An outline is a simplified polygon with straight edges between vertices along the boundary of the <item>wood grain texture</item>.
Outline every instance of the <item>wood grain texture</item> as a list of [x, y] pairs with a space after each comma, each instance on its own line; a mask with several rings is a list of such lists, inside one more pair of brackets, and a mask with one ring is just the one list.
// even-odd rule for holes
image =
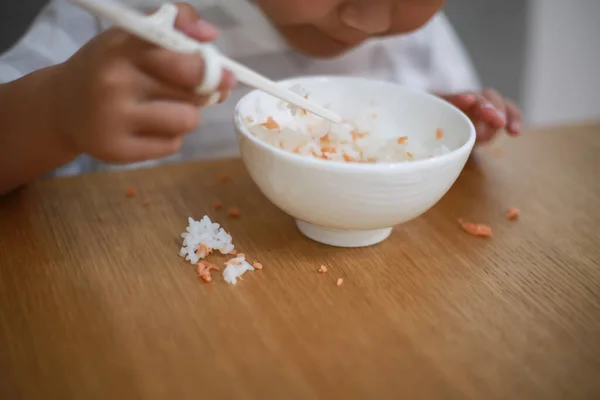
[[[388, 241], [374, 247], [348, 250], [327, 247], [304, 239], [297, 231], [292, 220], [263, 198], [238, 160], [40, 181], [0, 201], [0, 399], [317, 399], [596, 399], [600, 397], [600, 138], [600, 125], [528, 131], [519, 139], [504, 139], [489, 148], [480, 148], [450, 192], [428, 213], [396, 229]], [[200, 282], [191, 266], [178, 257], [179, 237], [188, 216], [200, 217], [208, 213], [232, 233], [237, 248], [263, 263], [266, 269], [248, 274], [236, 288], [225, 284], [219, 274], [211, 286]], [[482, 239], [466, 235], [455, 222], [458, 217], [493, 226], [494, 238]], [[510, 205], [522, 209], [521, 220], [511, 223], [504, 215]], [[241, 219], [228, 219], [226, 209], [233, 204], [242, 210]], [[124, 193], [128, 184], [136, 188], [138, 196], [129, 200]], [[216, 176], [224, 170], [233, 180], [225, 185]], [[222, 211], [212, 210], [215, 199], [226, 204]], [[321, 263], [328, 266], [329, 274], [316, 273]], [[338, 277], [345, 278], [343, 287], [334, 285]]]

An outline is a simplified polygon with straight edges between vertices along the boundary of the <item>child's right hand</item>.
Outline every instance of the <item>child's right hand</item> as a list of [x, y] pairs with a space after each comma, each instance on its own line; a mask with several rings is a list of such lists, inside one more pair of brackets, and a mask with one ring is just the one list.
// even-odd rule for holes
[[[59, 92], [51, 94], [57, 108], [57, 127], [64, 140], [78, 153], [86, 153], [107, 162], [119, 163], [136, 162], [170, 155], [178, 151], [185, 135], [196, 128], [200, 122], [199, 107], [207, 102], [207, 98], [197, 94], [195, 88], [203, 82], [203, 58], [198, 54], [181, 54], [160, 48], [135, 37], [119, 29], [113, 28], [94, 38], [70, 59], [59, 67]], [[198, 41], [212, 41], [218, 32], [212, 25], [201, 19], [190, 5], [178, 5], [179, 11], [175, 27]], [[235, 79], [231, 73], [225, 71], [219, 88], [222, 102], [235, 83]]]

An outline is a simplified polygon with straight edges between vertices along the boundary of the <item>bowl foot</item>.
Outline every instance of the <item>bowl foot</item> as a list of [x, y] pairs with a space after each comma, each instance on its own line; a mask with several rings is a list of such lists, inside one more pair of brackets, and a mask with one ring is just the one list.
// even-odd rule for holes
[[296, 220], [296, 224], [301, 233], [314, 241], [332, 246], [341, 247], [361, 247], [370, 246], [381, 242], [390, 236], [392, 228], [387, 228], [371, 230], [340, 230], [327, 228], [311, 224], [300, 220]]

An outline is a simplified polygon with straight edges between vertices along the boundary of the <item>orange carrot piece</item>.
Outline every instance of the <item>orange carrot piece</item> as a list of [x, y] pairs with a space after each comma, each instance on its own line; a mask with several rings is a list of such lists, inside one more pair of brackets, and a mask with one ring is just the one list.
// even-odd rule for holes
[[482, 224], [476, 224], [465, 222], [461, 219], [459, 219], [459, 223], [464, 231], [474, 236], [488, 238], [493, 236], [492, 230], [489, 226]]
[[276, 130], [280, 129], [280, 125], [270, 116], [269, 115], [266, 122], [262, 124], [261, 125], [270, 130]]
[[319, 273], [323, 274], [327, 272], [327, 267], [325, 265], [321, 265], [318, 271]]
[[229, 211], [229, 215], [230, 217], [239, 218], [241, 215], [240, 210], [236, 207], [231, 207]]
[[510, 220], [517, 220], [520, 216], [520, 211], [519, 209], [514, 207], [510, 207], [507, 212], [507, 218]]
[[130, 186], [129, 185], [126, 189], [125, 193], [128, 198], [132, 198], [136, 196], [136, 192], [134, 188]]
[[443, 138], [444, 134], [442, 129], [440, 128], [439, 127], [436, 131], [436, 138], [437, 140], [441, 140]]
[[218, 175], [218, 178], [221, 183], [224, 183], [230, 180], [231, 179], [229, 175], [227, 173], [223, 172]]
[[400, 137], [397, 139], [397, 143], [400, 144], [406, 144], [408, 141], [408, 137], [406, 136], [402, 136], [404, 137]]

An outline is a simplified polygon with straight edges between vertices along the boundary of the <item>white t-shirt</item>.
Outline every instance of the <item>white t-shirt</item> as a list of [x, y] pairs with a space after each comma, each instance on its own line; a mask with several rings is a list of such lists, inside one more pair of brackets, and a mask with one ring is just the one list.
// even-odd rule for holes
[[[440, 13], [420, 29], [410, 34], [371, 40], [337, 58], [324, 60], [306, 57], [289, 46], [268, 22], [259, 9], [248, 0], [187, 0], [208, 20], [220, 28], [221, 32], [215, 44], [223, 53], [274, 80], [304, 75], [353, 75], [388, 80], [433, 92], [448, 93], [479, 89], [479, 82], [468, 56], [459, 39], [444, 15]], [[44, 67], [65, 61], [84, 44], [110, 25], [64, 1], [54, 0], [43, 9], [24, 37], [12, 48], [0, 57], [0, 82], [7, 82]], [[250, 89], [239, 85], [224, 103], [202, 109], [202, 125], [194, 132], [188, 135], [180, 152], [164, 159], [126, 165], [110, 165], [85, 155], [54, 171], [57, 176], [104, 170], [142, 167], [173, 162], [235, 156], [238, 150], [232, 120], [232, 113], [235, 103]], [[124, 2], [144, 11], [159, 7], [163, 2], [155, 0], [125, 0]]]

